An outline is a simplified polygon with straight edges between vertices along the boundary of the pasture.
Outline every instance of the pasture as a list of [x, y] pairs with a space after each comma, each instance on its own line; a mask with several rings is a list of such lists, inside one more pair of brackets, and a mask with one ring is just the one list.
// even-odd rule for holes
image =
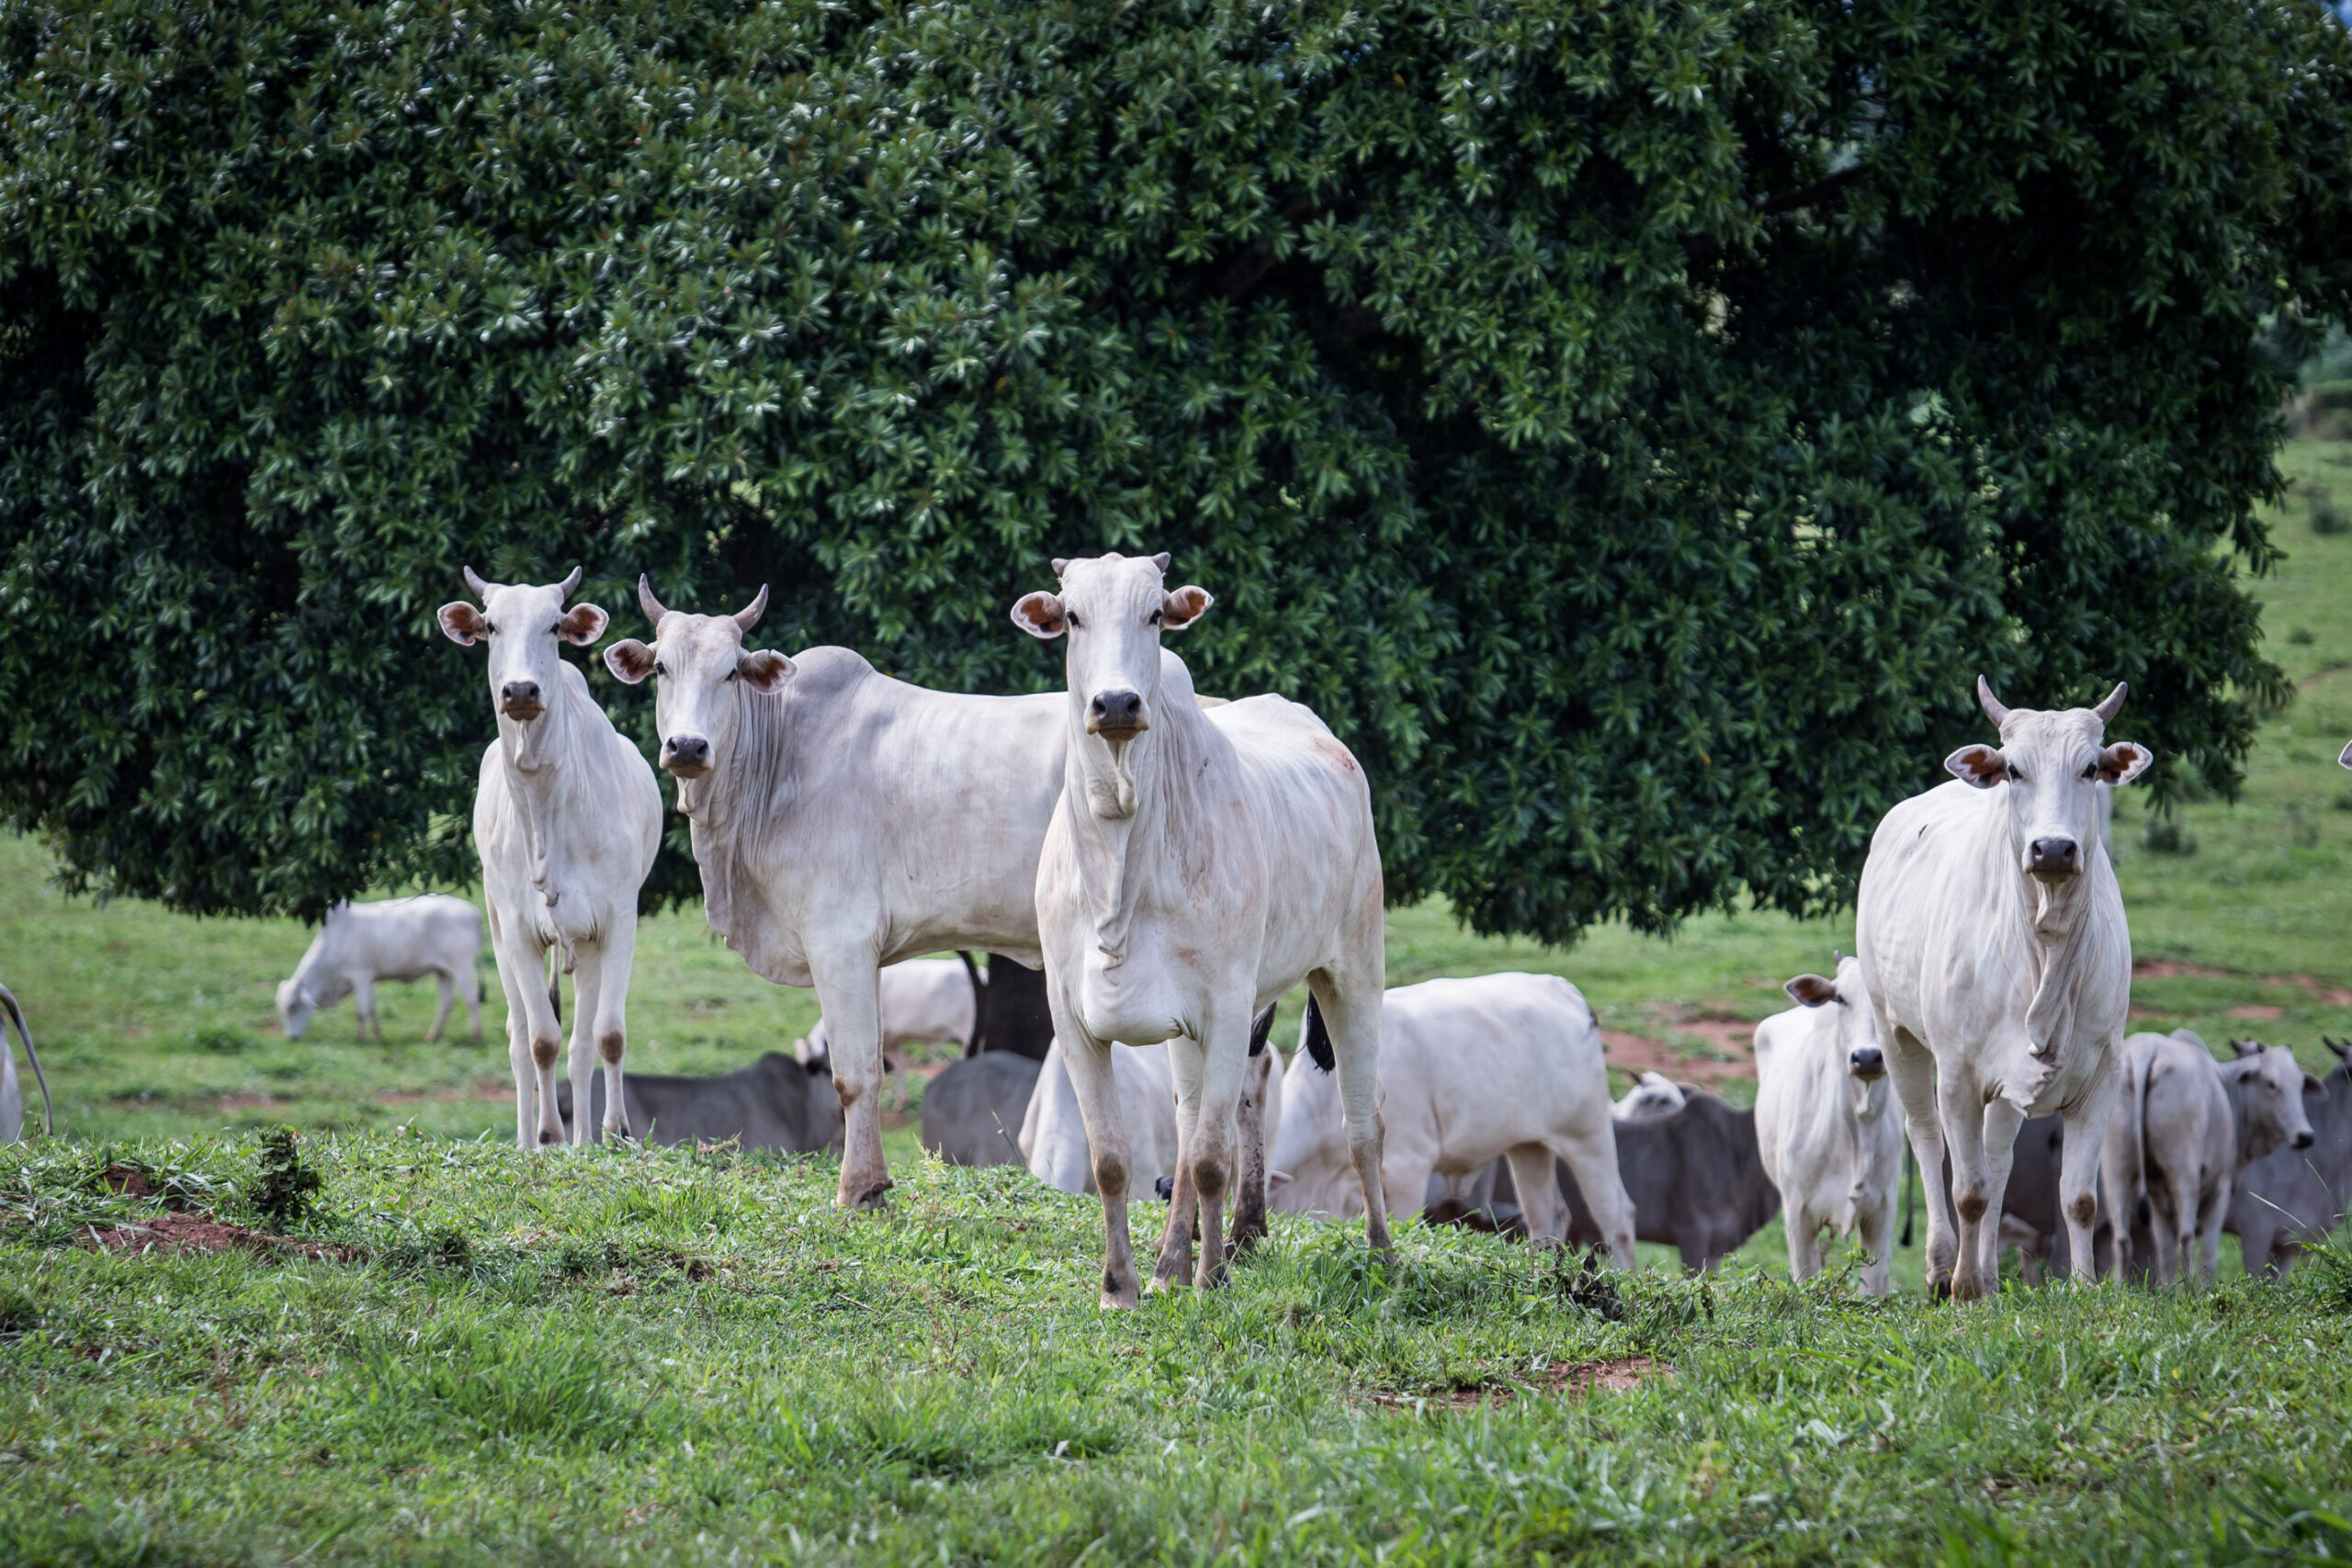
[[[19, 1562], [1555, 1562], [1634, 1555], [1662, 1561], [2321, 1561], [2349, 1553], [2352, 1262], [2316, 1258], [2282, 1290], [2239, 1280], [2233, 1239], [2211, 1292], [2015, 1291], [1996, 1306], [1953, 1311], [1921, 1300], [1917, 1248], [1897, 1254], [1895, 1299], [1858, 1303], [1841, 1278], [1789, 1286], [1777, 1222], [1710, 1282], [1683, 1281], [1648, 1247], [1643, 1274], [1604, 1280], [1488, 1236], [1406, 1226], [1393, 1272], [1368, 1262], [1356, 1229], [1285, 1220], [1227, 1292], [1108, 1317], [1092, 1306], [1100, 1210], [1009, 1170], [959, 1171], [920, 1160], [909, 1127], [892, 1129], [893, 1206], [881, 1219], [838, 1214], [826, 1161], [652, 1149], [516, 1154], [497, 980], [483, 959], [485, 1040], [424, 1044], [431, 986], [379, 992], [387, 1044], [357, 1043], [348, 1004], [280, 1041], [269, 1000], [309, 940], [292, 922], [206, 921], [55, 895], [37, 845], [0, 840], [0, 976], [25, 999], [58, 1100], [60, 1139], [0, 1152], [0, 1558]], [[2129, 792], [2114, 826], [2145, 1026], [2289, 1041], [2316, 1071], [2320, 1033], [2352, 1034], [2352, 778], [2333, 763], [2352, 726], [2352, 445], [2300, 441], [2282, 458], [2298, 489], [2274, 520], [2290, 560], [2258, 587], [2270, 650], [2298, 683], [2297, 700], [2268, 719], [2241, 801], [2193, 798], [2158, 825]], [[1566, 974], [1597, 1005], [1617, 1065], [1661, 1066], [1747, 1101], [1745, 1032], [1784, 1003], [1779, 983], [1851, 944], [1851, 924], [1724, 913], [1662, 942], [1609, 928], [1567, 952], [1472, 937], [1430, 906], [1391, 915], [1391, 983], [1512, 967]], [[816, 1020], [813, 997], [759, 982], [685, 910], [644, 921], [630, 1004], [633, 1071], [717, 1073], [788, 1043]], [[91, 1246], [95, 1235], [165, 1212], [106, 1174], [259, 1227], [259, 1133], [283, 1122], [323, 1182], [295, 1251], [141, 1257]]]

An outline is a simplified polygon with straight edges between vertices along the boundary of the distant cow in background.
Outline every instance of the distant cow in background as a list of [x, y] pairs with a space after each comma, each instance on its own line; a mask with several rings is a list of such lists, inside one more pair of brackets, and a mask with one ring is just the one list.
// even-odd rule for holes
[[0, 1144], [20, 1142], [22, 1135], [23, 1108], [21, 1090], [6, 1033], [6, 1025], [12, 1021], [40, 1088], [44, 1102], [44, 1132], [54, 1136], [53, 1110], [43, 1073], [20, 1007], [15, 996], [4, 986], [0, 986]]
[[371, 1028], [379, 1043], [384, 1039], [373, 993], [379, 981], [412, 982], [430, 975], [438, 979], [438, 1008], [426, 1041], [438, 1042], [456, 998], [465, 999], [475, 1040], [481, 1039], [480, 916], [469, 901], [445, 895], [426, 895], [365, 904], [341, 903], [331, 909], [291, 977], [278, 986], [275, 1002], [285, 1039], [300, 1040], [313, 1014], [352, 996], [362, 1039]]
[[1762, 1168], [1781, 1194], [1791, 1272], [1800, 1281], [1820, 1272], [1824, 1261], [1819, 1232], [1826, 1226], [1839, 1236], [1857, 1236], [1872, 1259], [1862, 1271], [1861, 1289], [1870, 1295], [1889, 1293], [1896, 1190], [1902, 1169], [1903, 1134], [1859, 960], [1840, 957], [1834, 980], [1815, 974], [1796, 976], [1784, 988], [1800, 1006], [1760, 1021], [1754, 1036], [1758, 1081], [1755, 1115]]
[[1638, 1074], [1634, 1084], [1612, 1106], [1611, 1116], [1620, 1121], [1632, 1117], [1669, 1114], [1681, 1109], [1685, 1101], [1684, 1092], [1679, 1085], [1657, 1072], [1645, 1070]]
[[1024, 1163], [1018, 1138], [1040, 1076], [1041, 1063], [1012, 1052], [988, 1052], [952, 1063], [927, 1086], [922, 1104], [922, 1146], [950, 1164], [978, 1167]]
[[2352, 1046], [2329, 1039], [2324, 1043], [2339, 1059], [2316, 1093], [2307, 1089], [2302, 1106], [2314, 1136], [2308, 1149], [2280, 1148], [2247, 1165], [2225, 1222], [2225, 1230], [2241, 1237], [2245, 1270], [2283, 1280], [2308, 1244], [2328, 1236], [2352, 1205]]
[[[666, 1145], [737, 1140], [744, 1149], [767, 1148], [803, 1153], [840, 1147], [843, 1115], [829, 1074], [771, 1051], [749, 1067], [729, 1074], [709, 1077], [629, 1074], [625, 1082], [629, 1124], [650, 1143]], [[604, 1121], [604, 1078], [592, 1078], [590, 1124]], [[558, 1082], [557, 1108], [567, 1125], [575, 1123], [570, 1083]]]
[[[1633, 1118], [1615, 1124], [1619, 1177], [1632, 1203], [1637, 1239], [1677, 1247], [1686, 1269], [1711, 1270], [1779, 1212], [1781, 1199], [1762, 1168], [1753, 1111], [1735, 1110], [1718, 1096], [1686, 1087], [1684, 1109], [1668, 1116]], [[1604, 1240], [1573, 1174], [1564, 1161], [1555, 1171], [1572, 1213], [1567, 1238], [1575, 1245], [1595, 1245]]]

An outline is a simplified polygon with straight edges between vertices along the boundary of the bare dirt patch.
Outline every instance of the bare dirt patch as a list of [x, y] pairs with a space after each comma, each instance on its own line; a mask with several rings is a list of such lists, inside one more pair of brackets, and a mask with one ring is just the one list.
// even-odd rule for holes
[[1520, 1379], [1518, 1383], [1498, 1383], [1419, 1394], [1393, 1392], [1374, 1396], [1376, 1404], [1399, 1408], [1468, 1411], [1513, 1399], [1520, 1385], [1578, 1400], [1594, 1392], [1624, 1392], [1637, 1387], [1645, 1382], [1674, 1375], [1672, 1365], [1644, 1355], [1579, 1362], [1555, 1362], [1532, 1376]]
[[2245, 1005], [2225, 1010], [2223, 1016], [2234, 1020], [2259, 1021], [2272, 1021], [2283, 1017], [2284, 1009], [2277, 1006], [2260, 1005]]
[[1672, 1021], [1668, 1027], [1677, 1032], [1699, 1036], [1727, 1060], [1686, 1054], [1667, 1042], [1620, 1031], [1602, 1031], [1608, 1065], [1632, 1075], [1645, 1070], [1660, 1072], [1670, 1078], [1706, 1087], [1734, 1079], [1753, 1081], [1757, 1076], [1752, 1051], [1754, 1022], [1718, 1015]]
[[245, 1229], [195, 1211], [163, 1213], [146, 1221], [91, 1232], [96, 1245], [106, 1251], [131, 1254], [169, 1254], [243, 1251], [259, 1256], [297, 1256], [314, 1261], [349, 1261], [358, 1256], [352, 1248], [334, 1244], [303, 1241]]

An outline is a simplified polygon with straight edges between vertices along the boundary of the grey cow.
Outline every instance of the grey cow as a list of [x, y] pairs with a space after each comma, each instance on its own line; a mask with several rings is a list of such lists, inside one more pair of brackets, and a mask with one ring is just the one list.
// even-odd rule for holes
[[2338, 1063], [2316, 1093], [2307, 1089], [2303, 1107], [2315, 1138], [2307, 1149], [2281, 1148], [2247, 1166], [2223, 1228], [2241, 1238], [2246, 1270], [2283, 1280], [2309, 1242], [2327, 1236], [2352, 1204], [2352, 1044], [2326, 1040]]
[[[672, 1145], [700, 1141], [739, 1140], [741, 1147], [808, 1152], [838, 1147], [842, 1139], [842, 1111], [829, 1072], [807, 1066], [780, 1053], [769, 1052], [751, 1066], [730, 1074], [710, 1077], [628, 1074], [625, 1080], [627, 1123], [651, 1143]], [[574, 1120], [570, 1082], [558, 1080], [556, 1105], [567, 1126]], [[605, 1079], [601, 1074], [592, 1079], [591, 1121], [603, 1121]]]
[[1038, 1061], [1010, 1051], [992, 1051], [958, 1060], [938, 1075], [926, 1089], [922, 1104], [922, 1146], [951, 1164], [977, 1167], [1024, 1163], [1017, 1139], [1042, 1066]]
[[[1687, 1269], [1712, 1269], [1780, 1211], [1781, 1196], [1764, 1172], [1752, 1110], [1736, 1110], [1714, 1094], [1684, 1085], [1685, 1105], [1671, 1114], [1629, 1118], [1615, 1123], [1617, 1155], [1622, 1181], [1634, 1206], [1636, 1239], [1676, 1246]], [[1602, 1238], [1566, 1165], [1555, 1162], [1558, 1180], [1571, 1210], [1568, 1241], [1591, 1246]]]

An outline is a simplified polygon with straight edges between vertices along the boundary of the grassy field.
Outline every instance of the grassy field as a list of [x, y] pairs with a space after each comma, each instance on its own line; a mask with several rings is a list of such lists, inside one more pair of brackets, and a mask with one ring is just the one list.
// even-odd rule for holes
[[[1895, 1303], [1854, 1303], [1840, 1285], [1787, 1286], [1777, 1223], [1710, 1283], [1653, 1267], [1609, 1292], [1496, 1239], [1409, 1228], [1394, 1274], [1373, 1269], [1346, 1229], [1287, 1222], [1227, 1293], [1104, 1319], [1091, 1305], [1099, 1211], [1006, 1171], [953, 1172], [921, 1161], [903, 1117], [888, 1137], [899, 1188], [885, 1219], [836, 1216], [824, 1162], [605, 1149], [551, 1158], [515, 1155], [498, 985], [484, 964], [486, 1040], [424, 1044], [431, 988], [379, 991], [388, 1043], [359, 1043], [347, 1005], [283, 1042], [270, 1003], [310, 937], [293, 922], [209, 921], [56, 896], [37, 845], [0, 839], [0, 976], [26, 1000], [59, 1099], [60, 1141], [0, 1154], [0, 1562], [577, 1561], [1013, 1562], [1722, 1560], [2333, 1560], [2351, 1554], [2343, 1365], [2352, 1269], [2314, 1267], [2284, 1291], [2232, 1282], [2200, 1298], [2037, 1291], [1962, 1313], [1920, 1303], [1917, 1249], [1897, 1256]], [[2268, 721], [2242, 800], [2196, 799], [2160, 825], [2128, 794], [2115, 832], [2147, 1025], [2290, 1041], [2317, 1068], [2320, 1033], [2352, 1034], [2352, 780], [2333, 761], [2352, 728], [2352, 537], [2328, 520], [2352, 512], [2352, 445], [2300, 442], [2284, 459], [2299, 488], [2276, 519], [2289, 563], [2256, 587], [2298, 698]], [[1719, 915], [1662, 942], [1605, 929], [1569, 952], [1468, 937], [1438, 908], [1392, 916], [1391, 979], [1521, 968], [1566, 974], [1596, 1002], [1619, 1063], [1661, 1062], [1745, 1100], [1746, 1030], [1784, 1003], [1779, 983], [1851, 944], [1850, 923]], [[633, 1069], [718, 1072], [788, 1043], [815, 1020], [813, 997], [752, 978], [691, 911], [644, 921], [631, 1002]], [[256, 1134], [291, 1122], [326, 1184], [316, 1213], [290, 1228], [337, 1248], [317, 1257], [124, 1257], [88, 1246], [96, 1231], [162, 1212], [100, 1179], [111, 1163], [174, 1179], [224, 1218], [255, 1224]], [[1567, 1368], [1645, 1359], [1631, 1390], [1577, 1395]]]

